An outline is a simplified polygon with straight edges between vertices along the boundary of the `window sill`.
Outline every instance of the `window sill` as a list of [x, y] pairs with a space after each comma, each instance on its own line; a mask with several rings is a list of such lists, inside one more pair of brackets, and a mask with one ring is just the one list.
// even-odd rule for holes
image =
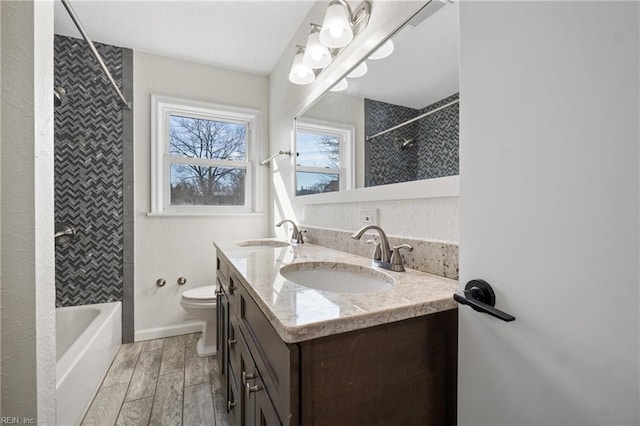
[[263, 216], [266, 214], [263, 212], [164, 212], [160, 213], [156, 212], [150, 212], [146, 213], [146, 217], [211, 217], [223, 216], [242, 217], [246, 216], [249, 217], [254, 217]]

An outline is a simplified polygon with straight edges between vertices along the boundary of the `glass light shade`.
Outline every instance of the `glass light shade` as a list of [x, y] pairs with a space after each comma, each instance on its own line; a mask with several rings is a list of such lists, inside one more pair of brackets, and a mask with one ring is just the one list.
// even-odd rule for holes
[[367, 59], [375, 60], [382, 59], [392, 54], [394, 50], [394, 45], [392, 40], [388, 40], [380, 46], [376, 51], [369, 55]]
[[349, 78], [358, 78], [363, 76], [367, 73], [368, 69], [368, 67], [365, 61], [363, 61], [346, 76]]
[[303, 63], [303, 55], [305, 55], [301, 52], [295, 55], [293, 63], [289, 75], [289, 79], [292, 83], [297, 84], [303, 85], [312, 83], [315, 79], [315, 75], [312, 69]]
[[321, 43], [319, 37], [319, 32], [315, 31], [310, 34], [307, 40], [305, 51], [303, 58], [303, 64], [311, 68], [317, 69], [327, 67], [331, 62], [332, 58], [328, 48]]
[[330, 91], [335, 92], [343, 91], [343, 90], [347, 89], [348, 85], [348, 82], [346, 78], [344, 78], [341, 80], [332, 87], [331, 86]]
[[319, 36], [320, 41], [326, 46], [330, 48], [340, 48], [345, 46], [350, 43], [353, 38], [353, 32], [349, 20], [348, 12], [342, 4], [338, 3], [333, 3], [328, 7]]

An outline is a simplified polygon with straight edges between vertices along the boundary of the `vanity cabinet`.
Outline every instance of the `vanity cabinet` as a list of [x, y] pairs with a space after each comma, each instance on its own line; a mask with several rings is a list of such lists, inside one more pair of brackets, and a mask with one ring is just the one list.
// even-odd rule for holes
[[297, 366], [298, 351], [296, 345], [288, 345], [283, 342], [242, 285], [238, 276], [222, 258], [217, 257], [218, 303], [222, 305], [218, 310], [218, 333], [219, 339], [218, 354], [219, 370], [226, 388], [227, 407], [230, 423], [234, 425], [259, 425], [272, 426], [298, 424], [288, 419], [297, 415], [291, 402], [292, 398], [297, 398], [297, 389], [291, 393], [292, 385], [298, 376], [292, 373], [292, 367]]
[[427, 425], [456, 425], [457, 373], [457, 310], [452, 309], [409, 319], [294, 343], [284, 343], [276, 331], [246, 289], [248, 285], [219, 252], [218, 256], [219, 310], [218, 329], [221, 343], [226, 336], [226, 343], [219, 346], [218, 359], [221, 364], [220, 371], [227, 389], [227, 405], [230, 423], [234, 425]]

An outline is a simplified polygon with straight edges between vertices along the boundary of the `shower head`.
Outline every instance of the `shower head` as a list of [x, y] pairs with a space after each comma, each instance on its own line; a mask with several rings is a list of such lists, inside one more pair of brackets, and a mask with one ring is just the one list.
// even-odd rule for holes
[[69, 243], [75, 238], [76, 234], [76, 230], [72, 227], [66, 224], [62, 223], [56, 223], [55, 225], [54, 238], [56, 246], [63, 246]]
[[401, 150], [404, 150], [413, 147], [415, 143], [415, 141], [414, 139], [402, 138], [398, 138], [394, 139], [397, 141], [401, 141], [402, 142], [401, 146]]
[[62, 105], [62, 101], [66, 94], [66, 90], [61, 87], [57, 87], [59, 88], [54, 88], [54, 107], [58, 107]]

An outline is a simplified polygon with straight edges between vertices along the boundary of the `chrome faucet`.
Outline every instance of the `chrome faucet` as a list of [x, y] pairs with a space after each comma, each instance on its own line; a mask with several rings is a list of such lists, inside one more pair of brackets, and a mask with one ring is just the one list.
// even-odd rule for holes
[[280, 227], [282, 225], [287, 222], [291, 224], [292, 228], [291, 243], [297, 244], [301, 244], [304, 243], [303, 234], [298, 229], [297, 225], [291, 220], [286, 219], [276, 224], [276, 227]]
[[400, 250], [401, 249], [412, 251], [413, 247], [407, 244], [402, 244], [397, 246], [393, 246], [393, 251], [391, 250], [388, 239], [384, 231], [378, 225], [367, 225], [352, 235], [351, 236], [352, 239], [359, 240], [366, 231], [370, 230], [374, 230], [378, 232], [380, 239], [379, 248], [380, 246], [380, 257], [378, 260], [378, 246], [376, 243], [376, 250], [373, 257], [372, 264], [379, 267], [397, 272], [405, 271]]

